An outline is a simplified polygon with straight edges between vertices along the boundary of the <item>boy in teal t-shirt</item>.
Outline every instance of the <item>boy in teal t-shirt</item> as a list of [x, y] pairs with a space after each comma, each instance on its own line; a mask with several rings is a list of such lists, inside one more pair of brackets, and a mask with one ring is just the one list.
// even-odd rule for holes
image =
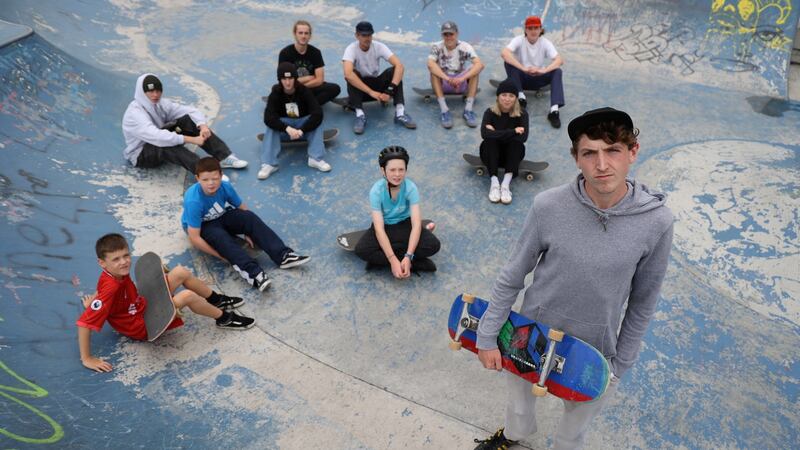
[[379, 155], [379, 162], [383, 178], [374, 183], [369, 194], [372, 215], [372, 226], [356, 245], [355, 253], [368, 263], [368, 268], [372, 266], [390, 266], [393, 274], [397, 278], [408, 278], [412, 269], [418, 271], [436, 271], [436, 265], [428, 258], [440, 250], [440, 241], [432, 234], [435, 224], [431, 223], [423, 228], [419, 204], [419, 192], [415, 183], [405, 177], [409, 156], [403, 147], [391, 146], [382, 150]]

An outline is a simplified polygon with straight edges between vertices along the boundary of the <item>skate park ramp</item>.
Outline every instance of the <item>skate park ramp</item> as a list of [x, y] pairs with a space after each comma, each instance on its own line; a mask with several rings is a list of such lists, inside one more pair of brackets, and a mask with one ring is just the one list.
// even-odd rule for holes
[[[467, 449], [502, 425], [506, 400], [504, 375], [482, 369], [474, 354], [447, 349], [446, 317], [453, 299], [463, 291], [486, 297], [512, 247], [535, 194], [572, 180], [576, 173], [565, 128], [555, 130], [546, 122], [547, 98], [530, 98], [531, 129], [526, 158], [551, 163], [533, 182], [514, 180], [512, 205], [489, 204], [487, 177], [479, 177], [461, 160], [461, 152], [477, 153], [479, 134], [461, 121], [462, 103], [448, 99], [457, 124], [450, 131], [440, 127], [437, 103], [424, 103], [409, 87], [429, 87], [425, 58], [443, 20], [457, 21], [462, 39], [472, 43], [485, 64], [475, 111], [482, 112], [495, 99], [488, 78], [504, 78], [499, 52], [530, 13], [543, 16], [546, 33], [566, 60], [564, 124], [587, 110], [607, 105], [628, 111], [640, 130], [641, 151], [633, 175], [666, 195], [676, 219], [674, 246], [657, 311], [644, 338], [639, 361], [624, 375], [617, 393], [587, 431], [586, 448], [794, 448], [800, 440], [800, 360], [800, 216], [800, 102], [788, 99], [791, 46], [795, 39], [800, 1], [768, 0], [746, 2], [629, 0], [348, 2], [333, 0], [210, 3], [187, 0], [152, 2], [119, 0], [98, 4], [74, 0], [33, 2], [6, 0], [0, 16], [0, 102], [0, 447], [17, 448]], [[292, 248], [313, 258], [305, 267], [281, 271], [263, 253], [258, 257], [274, 281], [267, 293], [254, 292], [227, 266], [191, 249], [178, 223], [187, 174], [180, 168], [136, 170], [123, 161], [121, 119], [139, 73], [154, 72], [164, 81], [164, 95], [202, 108], [214, 129], [250, 167], [226, 172], [243, 198]], [[307, 167], [304, 149], [286, 150], [280, 155], [280, 170], [265, 181], [256, 180], [264, 96], [275, 81], [277, 54], [291, 39], [291, 23], [302, 18], [314, 24], [312, 43], [323, 50], [327, 79], [344, 86], [339, 59], [359, 20], [368, 20], [405, 65], [406, 110], [420, 126], [413, 132], [391, 123], [392, 109], [367, 104], [367, 132], [355, 137], [350, 113], [326, 104], [324, 126], [342, 132], [326, 149], [333, 170], [325, 175]], [[81, 312], [80, 295], [93, 293], [100, 270], [92, 253], [96, 238], [110, 231], [126, 235], [134, 256], [155, 250], [171, 265], [186, 264], [218, 290], [245, 298], [244, 312], [256, 318], [257, 328], [237, 333], [215, 329], [211, 320], [188, 313], [185, 326], [149, 343], [132, 342], [107, 327], [92, 336], [92, 353], [112, 363], [112, 373], [93, 373], [80, 365], [75, 321]], [[435, 219], [443, 250], [433, 258], [439, 271], [396, 282], [388, 272], [365, 271], [363, 262], [336, 246], [336, 235], [369, 225], [368, 190], [379, 175], [376, 153], [389, 144], [405, 146], [411, 155], [408, 175], [420, 187], [423, 216]], [[547, 448], [562, 410], [561, 401], [546, 396], [537, 414], [539, 432], [521, 443], [526, 448]]]

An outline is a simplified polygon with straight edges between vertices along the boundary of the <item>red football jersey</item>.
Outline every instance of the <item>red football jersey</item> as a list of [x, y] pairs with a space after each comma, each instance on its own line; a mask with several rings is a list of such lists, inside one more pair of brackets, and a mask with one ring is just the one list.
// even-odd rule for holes
[[[146, 299], [140, 296], [130, 276], [126, 276], [122, 279], [118, 280], [107, 272], [103, 271], [98, 281], [97, 288], [97, 295], [77, 321], [77, 325], [99, 332], [106, 321], [119, 333], [136, 340], [147, 340], [147, 333], [144, 318], [144, 314], [147, 304]], [[178, 316], [168, 328], [174, 328], [183, 324]]]

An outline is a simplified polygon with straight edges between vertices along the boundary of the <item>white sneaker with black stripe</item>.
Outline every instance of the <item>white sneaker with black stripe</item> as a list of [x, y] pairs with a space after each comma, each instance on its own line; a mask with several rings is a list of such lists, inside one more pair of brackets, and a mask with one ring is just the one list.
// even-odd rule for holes
[[304, 256], [298, 255], [294, 252], [287, 252], [284, 256], [279, 266], [281, 270], [282, 269], [287, 269], [302, 265], [306, 263], [310, 260], [310, 256]]

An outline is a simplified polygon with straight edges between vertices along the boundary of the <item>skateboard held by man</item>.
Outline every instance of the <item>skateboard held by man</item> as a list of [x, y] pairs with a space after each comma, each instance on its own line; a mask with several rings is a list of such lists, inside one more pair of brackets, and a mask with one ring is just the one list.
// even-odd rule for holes
[[[498, 335], [498, 348], [502, 356], [503, 368], [533, 384], [532, 391], [535, 396], [544, 396], [548, 392], [557, 397], [575, 402], [591, 402], [601, 397], [609, 385], [611, 374], [608, 362], [599, 351], [584, 341], [541, 323], [535, 322], [513, 311]], [[451, 337], [450, 348], [455, 351], [465, 347], [476, 354], [477, 330], [480, 320], [489, 305], [487, 301], [468, 294], [457, 296], [452, 305], [448, 321], [448, 330]]]

